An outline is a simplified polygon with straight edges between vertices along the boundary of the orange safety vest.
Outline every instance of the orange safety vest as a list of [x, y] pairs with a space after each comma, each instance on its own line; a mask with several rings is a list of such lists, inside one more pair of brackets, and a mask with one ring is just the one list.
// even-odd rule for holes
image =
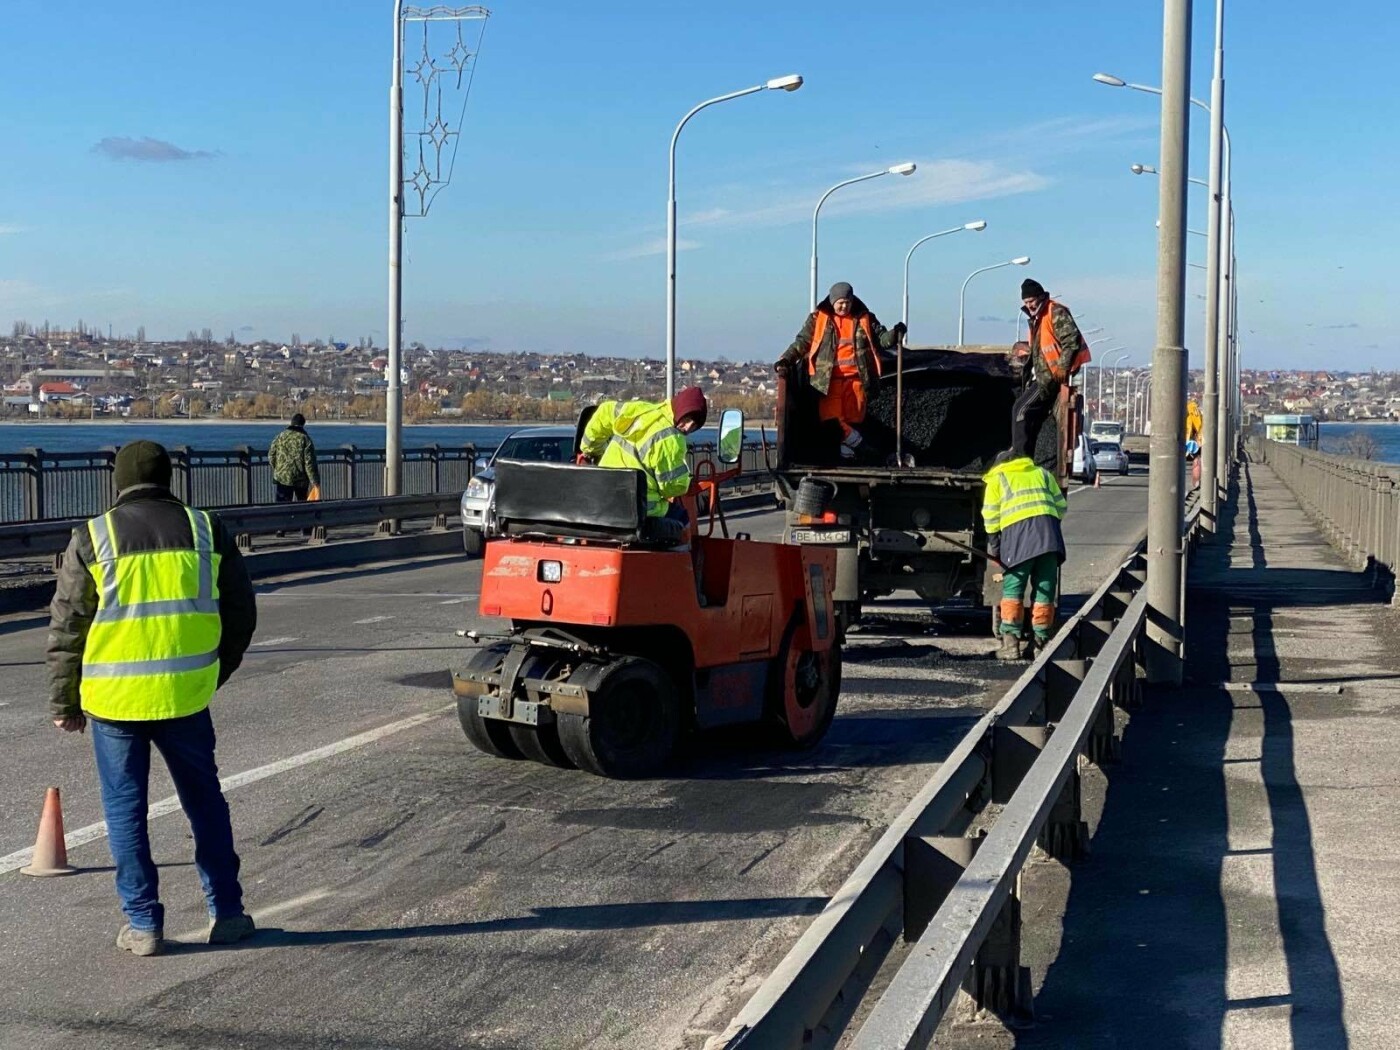
[[[816, 360], [828, 326], [828, 314], [824, 311], [817, 311], [813, 334], [809, 349], [808, 361], [809, 375], [816, 374]], [[858, 371], [853, 330], [852, 341], [848, 346], [842, 344], [838, 336], [836, 371], [843, 374], [852, 374]], [[856, 323], [865, 333], [877, 377], [882, 374], [879, 357], [875, 350], [876, 345], [870, 325], [868, 313], [854, 319]]]
[[1063, 353], [1054, 333], [1052, 317], [1052, 309], [1059, 305], [1052, 300], [1048, 300], [1037, 325], [1038, 347], [1047, 368], [1054, 379], [1062, 382], [1070, 375], [1082, 368], [1091, 358], [1088, 344], [1081, 335], [1082, 348], [1069, 363], [1067, 369], [1062, 359]]

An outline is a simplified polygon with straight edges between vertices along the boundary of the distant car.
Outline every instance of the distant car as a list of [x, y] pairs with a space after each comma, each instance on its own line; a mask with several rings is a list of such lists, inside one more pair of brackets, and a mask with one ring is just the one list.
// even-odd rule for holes
[[1101, 442], [1092, 444], [1092, 454], [1094, 463], [1097, 470], [1112, 472], [1122, 475], [1129, 475], [1129, 456], [1120, 444], [1111, 442]]
[[1093, 484], [1098, 470], [1092, 450], [1092, 446], [1087, 436], [1081, 433], [1075, 446], [1071, 466], [1071, 476], [1088, 484]]
[[480, 554], [486, 541], [497, 534], [494, 510], [494, 465], [504, 459], [533, 462], [551, 462], [566, 463], [572, 461], [575, 429], [572, 425], [525, 428], [509, 435], [486, 464], [477, 470], [463, 494], [460, 503], [464, 549], [468, 555]]

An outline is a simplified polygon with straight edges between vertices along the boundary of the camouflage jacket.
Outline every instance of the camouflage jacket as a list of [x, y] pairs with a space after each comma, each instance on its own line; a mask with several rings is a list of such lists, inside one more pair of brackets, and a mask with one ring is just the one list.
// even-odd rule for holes
[[[1084, 341], [1076, 322], [1068, 309], [1062, 304], [1051, 300], [1046, 308], [1051, 310], [1051, 323], [1056, 339], [1060, 345], [1064, 361], [1069, 364], [1084, 346]], [[1030, 352], [1037, 383], [1044, 387], [1052, 386], [1055, 382], [1045, 362], [1039, 346], [1039, 318], [1032, 317], [1030, 328]]]
[[319, 485], [314, 443], [302, 428], [289, 427], [275, 437], [269, 449], [268, 455], [274, 481], [279, 485], [296, 486], [304, 484]]
[[[836, 320], [829, 299], [824, 299], [807, 319], [802, 329], [779, 360], [792, 366], [805, 362], [809, 355], [818, 313], [827, 314], [827, 326], [816, 356], [815, 368], [810, 378], [811, 388], [824, 395], [828, 390], [836, 362], [838, 335]], [[859, 299], [853, 299], [851, 316], [857, 320], [866, 319], [876, 346], [870, 347], [863, 325], [857, 323], [855, 333], [855, 348], [860, 379], [869, 388], [877, 378], [874, 356], [878, 349], [893, 349], [896, 339], [878, 320]]]

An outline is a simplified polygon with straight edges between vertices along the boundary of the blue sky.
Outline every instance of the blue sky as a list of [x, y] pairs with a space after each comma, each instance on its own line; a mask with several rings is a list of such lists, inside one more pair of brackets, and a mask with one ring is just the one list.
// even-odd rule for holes
[[[1026, 253], [1034, 263], [979, 275], [968, 288], [968, 341], [1008, 341], [1021, 277], [1036, 276], [1091, 326], [1145, 364], [1155, 328], [1156, 179], [1127, 172], [1131, 162], [1157, 163], [1157, 100], [1090, 82], [1099, 68], [1145, 84], [1160, 81], [1161, 4], [1099, 0], [965, 3], [709, 0], [705, 3], [498, 0], [485, 34], [456, 171], [428, 218], [409, 220], [405, 242], [405, 336], [425, 343], [660, 356], [664, 345], [666, 147], [677, 119], [697, 101], [795, 71], [807, 78], [800, 92], [763, 92], [706, 110], [688, 125], [679, 144], [679, 350], [683, 354], [771, 360], [786, 346], [806, 315], [811, 206], [833, 182], [909, 159], [921, 170], [840, 190], [822, 210], [821, 286], [848, 279], [887, 324], [899, 319], [903, 255], [919, 236], [979, 218], [990, 227], [926, 243], [914, 257], [910, 295], [913, 342], [955, 340], [959, 284], [975, 268]], [[0, 319], [87, 323], [172, 337], [207, 326], [243, 338], [384, 337], [390, 0], [316, 0], [185, 6], [117, 0], [68, 4], [13, 0], [5, 6], [11, 48], [0, 71], [5, 162], [0, 167]], [[1394, 191], [1400, 102], [1387, 73], [1400, 46], [1400, 13], [1378, 0], [1340, 0], [1326, 19], [1293, 17], [1277, 5], [1232, 0], [1228, 13], [1226, 116], [1234, 137], [1243, 343], [1247, 366], [1396, 367], [1391, 248], [1400, 238]], [[1209, 99], [1213, 3], [1196, 2], [1193, 94]], [[1199, 362], [1203, 271], [1191, 270], [1188, 342]], [[1206, 126], [1193, 121], [1192, 174], [1205, 176]], [[1204, 227], [1204, 190], [1191, 196], [1191, 226]], [[1192, 260], [1204, 262], [1204, 240], [1191, 237]]]

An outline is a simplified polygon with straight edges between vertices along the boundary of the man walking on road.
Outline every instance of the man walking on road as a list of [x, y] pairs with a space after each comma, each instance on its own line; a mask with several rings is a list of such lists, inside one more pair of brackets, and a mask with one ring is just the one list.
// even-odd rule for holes
[[[984, 476], [985, 490], [982, 512], [988, 540], [988, 553], [1003, 564], [1003, 593], [1000, 609], [1000, 646], [997, 659], [1014, 660], [1030, 655], [1049, 640], [1053, 626], [1059, 568], [1067, 555], [1060, 523], [1068, 504], [1053, 475], [1014, 449], [1001, 454], [990, 471]], [[1024, 639], [1024, 598], [1028, 587], [1032, 594], [1032, 639]], [[1031, 648], [1023, 647], [1030, 640]]]
[[1029, 350], [1033, 372], [1033, 379], [1013, 405], [1012, 448], [1022, 455], [1034, 458], [1040, 431], [1053, 408], [1061, 387], [1090, 360], [1089, 348], [1069, 310], [1051, 298], [1039, 282], [1028, 278], [1021, 285], [1022, 309], [1030, 321]]
[[268, 455], [276, 490], [276, 502], [307, 501], [311, 488], [320, 488], [314, 443], [305, 430], [305, 417], [299, 412], [292, 416], [289, 426], [275, 437], [271, 444]]
[[850, 283], [840, 281], [832, 286], [828, 296], [809, 316], [800, 332], [775, 365], [775, 371], [785, 371], [805, 358], [811, 387], [821, 398], [818, 405], [819, 418], [823, 423], [834, 421], [841, 430], [840, 456], [844, 460], [854, 460], [864, 439], [858, 427], [865, 420], [868, 396], [881, 374], [878, 350], [893, 348], [906, 330], [902, 322], [887, 331], [855, 294]]
[[163, 757], [195, 837], [195, 859], [211, 919], [209, 944], [232, 944], [253, 934], [254, 922], [244, 911], [230, 818], [215, 764], [215, 734], [207, 705], [240, 664], [256, 627], [255, 598], [243, 558], [223, 527], [206, 512], [182, 504], [171, 492], [172, 463], [163, 446], [144, 440], [125, 445], [116, 456], [114, 478], [119, 493], [112, 510], [75, 530], [65, 554], [52, 604], [47, 649], [53, 723], [64, 732], [83, 732], [90, 720], [110, 848], [116, 868], [116, 886], [127, 921], [117, 935], [117, 946], [142, 957], [162, 952], [164, 913], [147, 829], [148, 785], [152, 744]]

